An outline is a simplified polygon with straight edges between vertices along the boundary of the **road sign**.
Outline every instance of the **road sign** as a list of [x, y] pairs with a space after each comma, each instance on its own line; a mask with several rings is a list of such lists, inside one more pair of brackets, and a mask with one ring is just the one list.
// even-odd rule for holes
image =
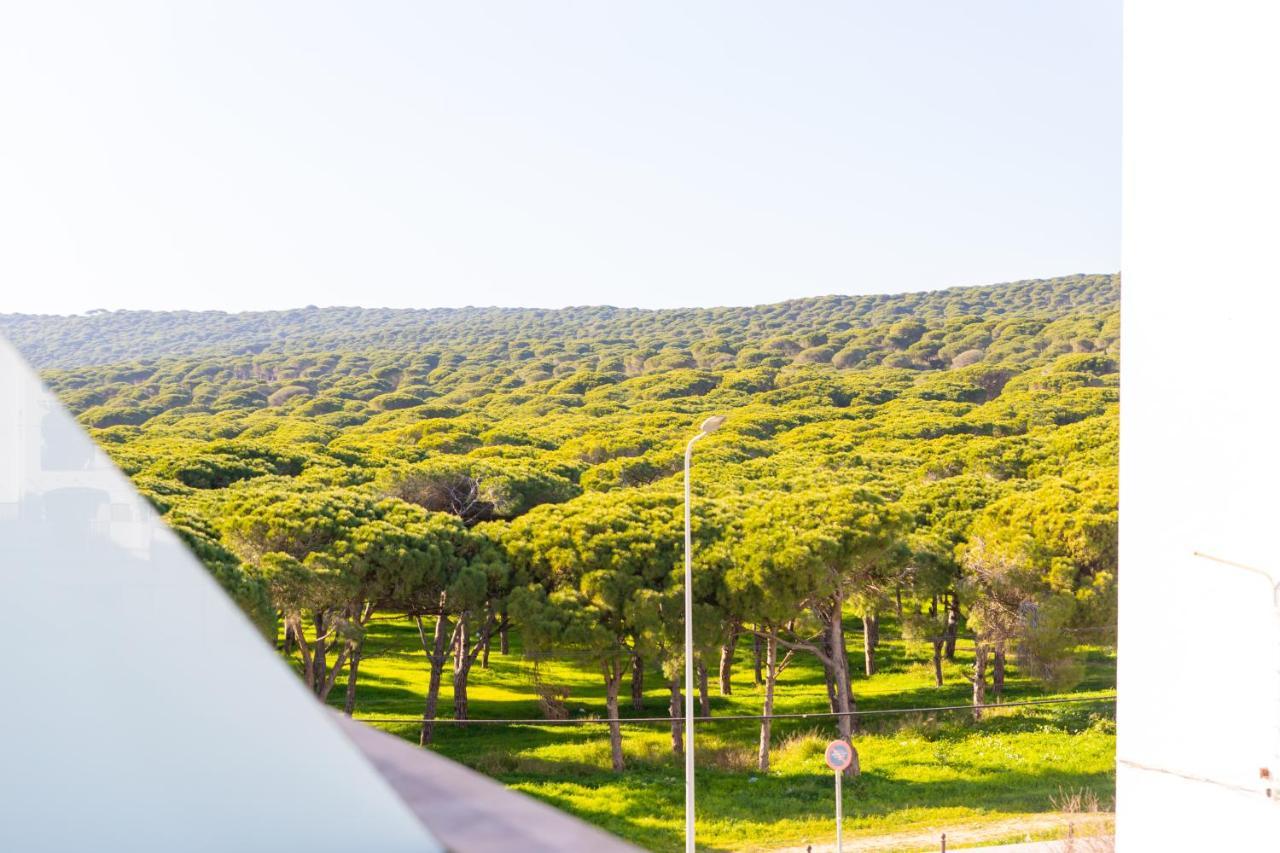
[[825, 752], [825, 762], [833, 770], [839, 772], [848, 768], [852, 762], [853, 753], [851, 745], [843, 740], [833, 740], [827, 746]]
[[853, 758], [853, 748], [847, 741], [837, 739], [832, 741], [827, 745], [824, 755], [826, 765], [834, 771], [835, 792], [836, 830], [836, 853], [842, 853], [842, 832], [843, 824], [842, 781], [843, 771], [851, 765]]

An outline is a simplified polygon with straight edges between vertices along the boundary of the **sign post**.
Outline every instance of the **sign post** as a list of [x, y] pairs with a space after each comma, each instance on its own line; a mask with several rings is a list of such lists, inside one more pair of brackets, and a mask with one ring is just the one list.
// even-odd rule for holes
[[833, 770], [835, 775], [836, 853], [842, 853], [842, 837], [843, 815], [842, 790], [842, 778], [844, 770], [848, 768], [852, 761], [853, 753], [851, 745], [845, 741], [837, 739], [832, 741], [827, 745], [824, 756], [827, 766]]

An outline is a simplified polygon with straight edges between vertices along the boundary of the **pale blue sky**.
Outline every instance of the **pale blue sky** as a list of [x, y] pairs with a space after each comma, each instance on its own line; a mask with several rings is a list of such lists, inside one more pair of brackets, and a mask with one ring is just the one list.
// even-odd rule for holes
[[75, 312], [95, 308], [273, 308], [306, 305], [416, 306], [608, 304], [646, 306], [753, 304], [806, 295], [904, 291], [1083, 272], [1114, 272], [1119, 267], [1120, 0], [1048, 0], [806, 3], [438, 2], [41, 2], [5, 4], [0, 29], [0, 311]]

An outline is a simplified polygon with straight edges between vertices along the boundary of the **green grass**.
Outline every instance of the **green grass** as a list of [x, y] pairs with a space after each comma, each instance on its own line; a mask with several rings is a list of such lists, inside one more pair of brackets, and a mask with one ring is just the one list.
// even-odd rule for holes
[[[1036, 705], [993, 712], [976, 724], [966, 712], [867, 717], [856, 741], [864, 773], [844, 786], [846, 837], [868, 836], [931, 828], [970, 827], [1055, 811], [1054, 799], [1066, 791], [1089, 790], [1105, 805], [1114, 798], [1114, 718], [1111, 704]], [[488, 670], [474, 667], [469, 687], [471, 717], [531, 719], [529, 725], [438, 725], [435, 747], [439, 752], [652, 850], [679, 850], [683, 843], [683, 769], [672, 752], [669, 725], [624, 725], [625, 773], [611, 773], [606, 727], [538, 725], [539, 711], [533, 692], [533, 662], [523, 657], [515, 635], [509, 656], [492, 653]], [[836, 732], [831, 719], [775, 721], [772, 772], [760, 775], [754, 766], [758, 722], [701, 723], [698, 728], [698, 845], [708, 850], [737, 850], [830, 840], [833, 835], [833, 778], [822, 762], [822, 749]], [[414, 717], [421, 713], [428, 672], [415, 629], [407, 620], [386, 620], [372, 625], [360, 673], [357, 718]], [[955, 662], [947, 664], [944, 688], [934, 688], [927, 647], [910, 647], [885, 635], [877, 653], [879, 672], [871, 678], [857, 676], [854, 685], [859, 710], [965, 704], [971, 688], [961, 673], [971, 660], [962, 643]], [[569, 706], [576, 717], [605, 716], [602, 678], [587, 662], [562, 659], [540, 663], [541, 679], [570, 688]], [[826, 711], [822, 669], [809, 656], [798, 656], [780, 679], [775, 713]], [[719, 696], [712, 677], [712, 714], [759, 714], [761, 696], [752, 684], [749, 641], [740, 642], [731, 697]], [[1115, 680], [1115, 656], [1100, 648], [1081, 648], [1088, 667], [1076, 693], [1109, 691]], [[659, 672], [648, 672], [644, 712], [632, 711], [624, 684], [624, 716], [664, 716], [670, 698]], [[1006, 682], [1005, 701], [1049, 696], [1012, 670]], [[417, 742], [416, 723], [377, 723], [379, 727]], [[447, 672], [440, 703], [442, 716], [453, 712]], [[860, 622], [850, 621], [850, 649], [860, 648]]]

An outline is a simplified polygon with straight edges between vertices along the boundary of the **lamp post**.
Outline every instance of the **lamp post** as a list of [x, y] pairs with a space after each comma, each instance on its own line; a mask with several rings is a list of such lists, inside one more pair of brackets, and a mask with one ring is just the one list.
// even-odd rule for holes
[[685, 843], [686, 853], [695, 853], [695, 793], [694, 788], [695, 768], [694, 745], [694, 676], [692, 562], [691, 510], [691, 464], [694, 444], [702, 438], [720, 427], [725, 422], [725, 416], [713, 415], [702, 422], [698, 433], [687, 443], [684, 460], [684, 528], [685, 544], [684, 599], [685, 660], [685, 752], [686, 820]]

